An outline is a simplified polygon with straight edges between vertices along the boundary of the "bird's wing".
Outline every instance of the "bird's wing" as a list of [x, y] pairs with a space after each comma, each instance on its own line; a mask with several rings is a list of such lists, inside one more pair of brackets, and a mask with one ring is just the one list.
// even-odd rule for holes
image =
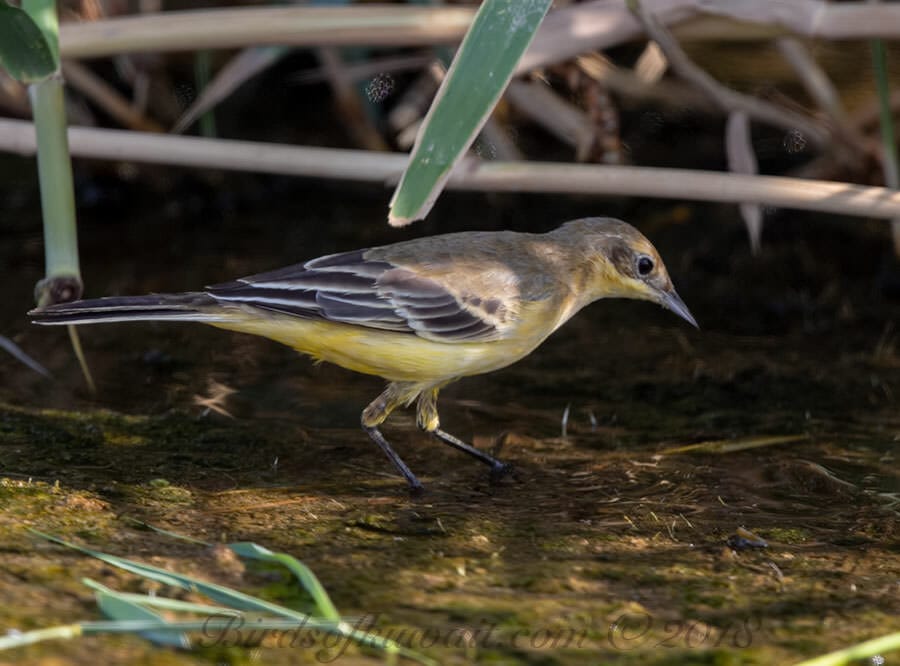
[[425, 277], [418, 271], [380, 259], [366, 258], [367, 250], [362, 250], [326, 256], [300, 264], [208, 287], [206, 293], [220, 302], [254, 307], [296, 317], [321, 319], [371, 328], [412, 334], [440, 342], [463, 342], [486, 341], [501, 337], [504, 324], [496, 315], [496, 304], [456, 295], [439, 281]]

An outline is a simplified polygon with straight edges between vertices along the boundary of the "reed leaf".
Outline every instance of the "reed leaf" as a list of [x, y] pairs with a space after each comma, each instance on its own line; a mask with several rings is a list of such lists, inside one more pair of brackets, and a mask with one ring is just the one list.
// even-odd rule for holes
[[58, 62], [53, 50], [41, 29], [29, 15], [21, 9], [7, 4], [4, 0], [0, 0], [0, 66], [11, 76], [21, 82], [28, 84], [42, 80], [50, 76], [57, 70]]
[[432, 206], [455, 166], [475, 139], [511, 78], [521, 57], [531, 42], [552, 0], [486, 0], [481, 6], [458, 51], [417, 136], [408, 164], [390, 203], [389, 223], [395, 226], [402, 226], [425, 216]]

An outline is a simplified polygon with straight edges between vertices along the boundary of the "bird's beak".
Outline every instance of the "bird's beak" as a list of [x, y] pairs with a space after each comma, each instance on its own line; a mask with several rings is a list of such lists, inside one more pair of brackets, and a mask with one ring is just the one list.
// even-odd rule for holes
[[673, 289], [669, 291], [662, 292], [661, 297], [661, 305], [673, 312], [688, 322], [696, 328], [700, 329], [698, 324], [686, 305]]

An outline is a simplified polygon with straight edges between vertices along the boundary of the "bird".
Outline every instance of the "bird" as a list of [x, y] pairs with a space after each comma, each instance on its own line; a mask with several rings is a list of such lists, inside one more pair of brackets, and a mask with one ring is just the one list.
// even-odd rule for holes
[[546, 233], [499, 231], [448, 233], [319, 257], [306, 262], [185, 293], [103, 297], [58, 304], [29, 311], [34, 323], [44, 325], [139, 321], [190, 321], [273, 339], [315, 359], [388, 380], [386, 387], [361, 413], [361, 427], [401, 474], [413, 494], [421, 493], [424, 487], [379, 429], [395, 409], [416, 404], [417, 427], [489, 466], [491, 479], [497, 480], [511, 471], [511, 466], [441, 429], [437, 401], [440, 390], [463, 377], [499, 370], [528, 355], [578, 311], [600, 298], [628, 298], [655, 302], [697, 327], [696, 321], [676, 291], [660, 255], [648, 239], [630, 224], [613, 218], [592, 217], [569, 221]]

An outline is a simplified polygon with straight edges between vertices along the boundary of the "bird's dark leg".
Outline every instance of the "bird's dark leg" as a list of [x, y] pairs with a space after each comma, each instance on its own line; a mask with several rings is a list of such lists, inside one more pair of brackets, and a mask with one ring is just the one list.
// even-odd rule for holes
[[439, 428], [439, 417], [436, 404], [439, 388], [432, 388], [421, 393], [418, 398], [417, 407], [417, 422], [420, 428], [432, 434], [445, 443], [465, 453], [490, 466], [490, 475], [492, 480], [497, 481], [511, 471], [512, 466], [499, 460], [444, 431]]
[[377, 427], [371, 426], [363, 426], [363, 428], [369, 436], [382, 450], [387, 456], [395, 467], [405, 478], [410, 488], [410, 492], [416, 494], [421, 493], [424, 489], [421, 483], [405, 463], [394, 450]]
[[384, 422], [392, 411], [399, 406], [408, 404], [416, 397], [418, 390], [411, 385], [397, 382], [393, 382], [373, 401], [364, 410], [361, 417], [362, 428], [387, 456], [391, 462], [406, 480], [412, 494], [420, 494], [424, 488], [421, 483], [406, 464], [394, 450], [380, 431], [377, 426]]

